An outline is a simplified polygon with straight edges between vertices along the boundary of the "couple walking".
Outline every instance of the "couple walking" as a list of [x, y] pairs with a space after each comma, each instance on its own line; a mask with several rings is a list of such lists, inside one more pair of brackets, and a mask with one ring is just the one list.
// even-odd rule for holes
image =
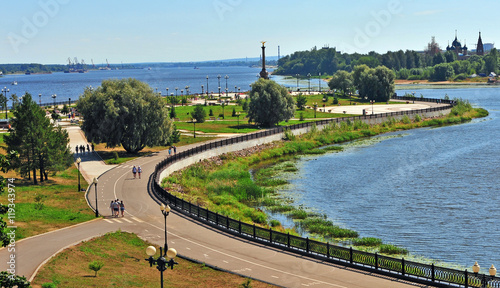
[[124, 203], [118, 199], [111, 201], [110, 206], [110, 208], [112, 213], [112, 217], [120, 217], [120, 210], [121, 212], [121, 217], [124, 217], [124, 213], [125, 209]]
[[136, 174], [138, 174], [139, 178], [140, 180], [141, 178], [142, 169], [141, 166], [137, 166], [136, 168], [135, 164], [132, 169], [134, 179], [136, 178]]

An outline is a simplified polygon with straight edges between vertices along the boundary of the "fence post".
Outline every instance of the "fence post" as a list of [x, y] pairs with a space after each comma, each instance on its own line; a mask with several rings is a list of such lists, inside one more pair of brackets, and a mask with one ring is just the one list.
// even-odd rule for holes
[[431, 265], [431, 279], [433, 283], [435, 280], [435, 267], [433, 262]]
[[403, 257], [402, 259], [402, 274], [404, 277], [405, 273], [405, 261]]
[[256, 227], [254, 223], [253, 228], [253, 238], [256, 238]]
[[327, 258], [330, 258], [330, 245], [328, 241], [327, 244], [327, 253], [326, 254]]
[[216, 212], [216, 216], [215, 219], [216, 217], [215, 221], [216, 219], [216, 224], [218, 227], [218, 212]]
[[353, 250], [351, 246], [350, 248], [350, 262], [352, 265], [353, 261]]
[[273, 243], [272, 238], [272, 230], [273, 229], [269, 228], [270, 238], [270, 243], [272, 244]]
[[309, 239], [307, 236], [306, 241], [306, 252], [309, 253]]
[[468, 272], [466, 268], [465, 271], [465, 288], [468, 288]]
[[288, 231], [287, 240], [287, 247], [290, 248], [290, 234]]
[[230, 217], [226, 216], [226, 229], [229, 229], [229, 218]]
[[376, 251], [375, 256], [375, 269], [378, 270], [378, 254]]
[[239, 220], [238, 227], [239, 234], [242, 234], [241, 221], [242, 220]]

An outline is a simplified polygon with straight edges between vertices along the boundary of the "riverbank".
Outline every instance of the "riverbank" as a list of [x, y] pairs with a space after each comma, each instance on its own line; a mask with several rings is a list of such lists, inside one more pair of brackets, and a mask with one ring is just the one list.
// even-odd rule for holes
[[[266, 227], [275, 227], [279, 232], [284, 229], [279, 222], [269, 220], [268, 216], [260, 209], [254, 207], [263, 203], [271, 203], [267, 206], [294, 206], [286, 202], [276, 204], [274, 200], [266, 201], [272, 197], [278, 185], [285, 184], [273, 180], [273, 174], [266, 174], [261, 180], [256, 177], [252, 177], [248, 171], [252, 169], [259, 169], [266, 165], [266, 161], [282, 163], [289, 157], [302, 154], [318, 154], [326, 152], [316, 148], [326, 145], [343, 142], [393, 131], [432, 126], [439, 126], [464, 122], [476, 117], [484, 117], [488, 113], [482, 109], [472, 109], [471, 105], [467, 103], [456, 105], [449, 116], [424, 120], [417, 116], [411, 120], [407, 115], [400, 120], [390, 119], [380, 124], [370, 126], [360, 121], [327, 124], [321, 132], [314, 127], [307, 133], [301, 136], [295, 136], [290, 133], [285, 133], [285, 138], [291, 141], [276, 142], [274, 148], [246, 157], [242, 157], [234, 153], [223, 154], [217, 159], [204, 160], [199, 164], [190, 166], [182, 172], [176, 172], [164, 179], [163, 185], [175, 195], [219, 213], [235, 219], [254, 223]], [[342, 238], [356, 236], [349, 231], [343, 230], [321, 215], [307, 213], [304, 209], [300, 208], [290, 209], [278, 208], [286, 211], [300, 219], [301, 226], [323, 239], [333, 239], [338, 242]], [[314, 217], [313, 221], [303, 220]], [[294, 169], [286, 165], [284, 169]]]

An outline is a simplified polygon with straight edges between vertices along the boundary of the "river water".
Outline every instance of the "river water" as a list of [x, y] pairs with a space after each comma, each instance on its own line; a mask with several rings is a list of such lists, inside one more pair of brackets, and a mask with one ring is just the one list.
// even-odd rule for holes
[[500, 173], [500, 121], [499, 117], [500, 99], [500, 88], [453, 89], [398, 90], [398, 95], [414, 92], [416, 96], [423, 95], [430, 98], [443, 98], [446, 94], [451, 98], [467, 99], [476, 106], [483, 107], [491, 113], [488, 117], [464, 124], [439, 128], [419, 129], [382, 135], [371, 140], [347, 145], [344, 152], [302, 158], [296, 163], [300, 171], [290, 176], [290, 187], [280, 193], [294, 199], [296, 205], [302, 205], [324, 214], [338, 225], [358, 231], [361, 237], [377, 237], [388, 243], [407, 248], [413, 254], [463, 267], [472, 266], [476, 260], [484, 268], [488, 268], [491, 264], [500, 265], [500, 231], [498, 223], [500, 219]]

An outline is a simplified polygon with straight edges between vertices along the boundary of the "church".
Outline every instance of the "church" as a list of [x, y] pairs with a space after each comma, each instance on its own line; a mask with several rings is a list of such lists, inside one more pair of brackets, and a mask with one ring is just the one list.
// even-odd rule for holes
[[450, 51], [455, 52], [459, 60], [461, 60], [467, 57], [468, 48], [467, 48], [466, 44], [463, 45], [458, 41], [457, 36], [457, 31], [455, 31], [455, 38], [450, 47], [449, 43], [448, 46], [446, 48], [447, 51]]

